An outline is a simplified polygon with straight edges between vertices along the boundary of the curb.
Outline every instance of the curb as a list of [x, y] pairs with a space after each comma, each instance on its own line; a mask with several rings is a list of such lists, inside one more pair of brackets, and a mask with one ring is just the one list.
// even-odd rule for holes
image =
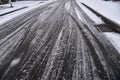
[[101, 19], [111, 27], [112, 27], [117, 31], [115, 32], [119, 32], [120, 34], [120, 25], [113, 21], [107, 18], [96, 11], [85, 4], [84, 3], [80, 3], [82, 4], [94, 13], [98, 16], [102, 18]]
[[0, 15], [0, 16], [4, 16], [4, 15], [17, 11], [28, 7], [26, 6], [18, 9], [16, 9], [11, 11], [1, 14]]

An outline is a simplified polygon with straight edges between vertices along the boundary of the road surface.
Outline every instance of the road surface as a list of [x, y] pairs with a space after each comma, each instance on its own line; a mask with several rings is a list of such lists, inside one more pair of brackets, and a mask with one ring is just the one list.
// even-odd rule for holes
[[[96, 27], [94, 22], [90, 19], [78, 5], [75, 0], [59, 0], [37, 8], [33, 10], [15, 18], [6, 23], [7, 24], [0, 25], [0, 79], [3, 80], [120, 80], [120, 55], [104, 36]], [[80, 15], [77, 14], [79, 13]]]

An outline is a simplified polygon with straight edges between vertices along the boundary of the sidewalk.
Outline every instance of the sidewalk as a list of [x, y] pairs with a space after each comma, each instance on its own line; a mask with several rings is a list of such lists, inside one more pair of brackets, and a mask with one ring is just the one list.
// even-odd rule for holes
[[109, 1], [95, 0], [76, 0], [78, 1], [85, 4], [86, 5], [94, 10], [108, 19], [117, 24], [120, 26], [120, 2], [113, 2]]
[[[92, 1], [86, 0], [77, 0], [78, 5], [82, 8], [87, 15], [96, 23], [94, 24], [102, 24], [103, 20], [98, 16], [96, 15], [92, 12], [86, 7], [81, 4], [82, 3], [83, 3], [95, 11], [108, 19], [117, 24], [120, 26], [120, 3], [118, 2], [113, 2], [109, 1], [105, 2], [107, 1], [95, 0], [90, 0]], [[120, 33], [112, 32], [103, 32], [102, 35], [103, 33], [106, 37], [116, 49], [120, 54]]]
[[[44, 5], [50, 3], [54, 1], [16, 1], [18, 2], [13, 2], [13, 4], [14, 8], [11, 8], [10, 10], [10, 8], [2, 10], [0, 10], [0, 15], [2, 14], [3, 16], [0, 16], [0, 24], [1, 25], [16, 17], [25, 13], [29, 11]], [[11, 6], [8, 4], [4, 4], [6, 5], [2, 5], [3, 6]], [[25, 9], [22, 9], [23, 8]], [[18, 9], [19, 9], [19, 10], [18, 11]], [[7, 13], [8, 13], [8, 14], [7, 15]], [[5, 14], [6, 15], [4, 15], [4, 14]], [[1, 6], [1, 5], [0, 5], [0, 6]]]
[[12, 8], [11, 9], [10, 4], [8, 4], [0, 5], [2, 7], [8, 7], [8, 8], [0, 10], [0, 16], [2, 16], [9, 13], [23, 9], [28, 7], [33, 6], [40, 3], [40, 2], [44, 2], [42, 1], [18, 1], [16, 2], [12, 2], [12, 3], [14, 7]]
[[22, 7], [19, 7], [11, 8], [3, 10], [0, 10], [0, 16], [1, 16], [14, 12], [28, 7], [26, 6]]

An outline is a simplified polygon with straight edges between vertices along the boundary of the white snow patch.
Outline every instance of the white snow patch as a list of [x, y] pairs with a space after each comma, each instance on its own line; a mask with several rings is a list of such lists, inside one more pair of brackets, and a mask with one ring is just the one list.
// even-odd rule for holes
[[0, 14], [2, 14], [15, 10], [23, 7], [27, 7], [28, 5], [28, 7], [37, 5], [42, 1], [15, 1], [17, 2], [12, 2], [13, 6], [13, 8], [11, 8], [9, 4], [5, 4], [1, 5], [0, 6], [5, 7], [9, 7], [6, 9], [0, 10]]
[[68, 12], [69, 11], [71, 3], [70, 5], [70, 2], [66, 2], [68, 3], [65, 3], [65, 8]]
[[0, 14], [2, 14], [15, 10], [19, 9], [23, 7], [26, 7], [24, 6], [17, 6], [13, 8], [9, 8], [4, 10], [5, 9], [1, 10], [0, 9]]
[[75, 6], [75, 10], [77, 15], [79, 19], [83, 22], [83, 20], [80, 15], [81, 14], [77, 8]]
[[[0, 17], [0, 24], [2, 24], [18, 16], [19, 16], [31, 10], [35, 9], [34, 9], [54, 1], [44, 1], [44, 3], [39, 4], [40, 1], [19, 1], [14, 3], [13, 5], [15, 6], [14, 4], [16, 4], [16, 7], [20, 7], [20, 6], [23, 7], [23, 6], [29, 6], [27, 8], [20, 10], [11, 13]], [[4, 11], [7, 11], [7, 9], [5, 9]], [[19, 6], [17, 6], [17, 3]], [[7, 6], [8, 4], [6, 4]], [[14, 7], [15, 8], [15, 7]], [[3, 10], [2, 11], [3, 11]]]
[[111, 32], [104, 32], [105, 35], [112, 44], [118, 51], [120, 54], [120, 34], [119, 33]]
[[16, 65], [20, 62], [21, 59], [19, 58], [12, 60], [11, 65], [10, 63], [10, 67], [12, 67]]
[[103, 24], [104, 23], [101, 18], [96, 15], [91, 11], [87, 8], [77, 1], [78, 4], [89, 17], [97, 24]]
[[97, 0], [76, 0], [83, 3], [90, 7], [105, 17], [118, 24], [119, 26], [120, 24], [120, 5], [118, 1], [118, 3], [116, 2], [107, 1]]

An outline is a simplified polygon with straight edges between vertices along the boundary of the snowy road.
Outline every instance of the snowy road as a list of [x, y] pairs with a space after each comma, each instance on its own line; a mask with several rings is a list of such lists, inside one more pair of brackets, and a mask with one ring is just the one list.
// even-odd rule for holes
[[6, 24], [0, 25], [0, 76], [1, 80], [120, 80], [120, 55], [115, 49], [109, 42], [105, 36], [97, 29], [95, 24], [83, 11], [77, 3], [73, 0], [59, 0], [57, 1], [52, 3], [35, 9], [8, 22]]

